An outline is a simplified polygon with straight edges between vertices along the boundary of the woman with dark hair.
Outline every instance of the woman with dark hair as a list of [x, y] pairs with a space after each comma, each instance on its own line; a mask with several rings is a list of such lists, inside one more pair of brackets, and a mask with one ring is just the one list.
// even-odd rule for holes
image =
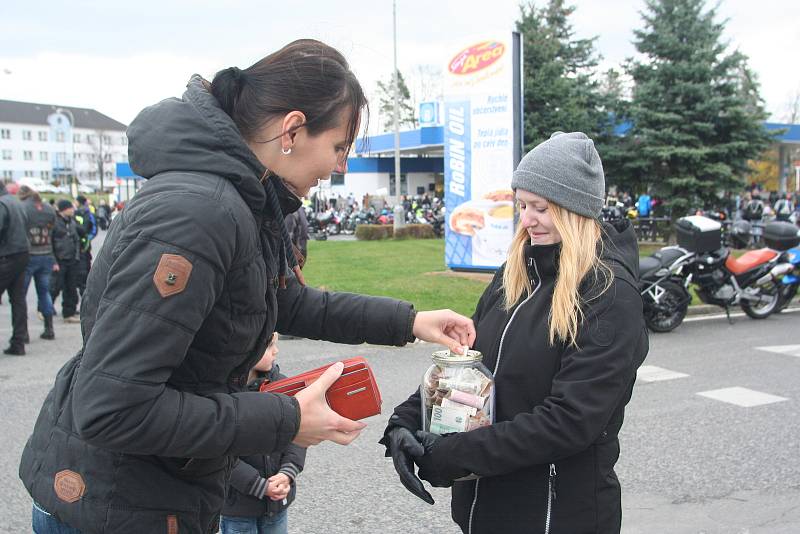
[[23, 453], [19, 474], [34, 500], [33, 523], [34, 532], [137, 533], [216, 533], [227, 480], [236, 457], [281, 451], [291, 442], [306, 447], [327, 440], [348, 445], [365, 425], [339, 416], [326, 405], [325, 391], [341, 373], [341, 364], [333, 365], [319, 380], [295, 397], [246, 391], [248, 372], [261, 357], [273, 332], [344, 343], [405, 344], [416, 337], [454, 347], [472, 342], [474, 329], [470, 320], [447, 310], [416, 313], [410, 304], [392, 299], [322, 292], [305, 286], [284, 223], [284, 216], [301, 207], [299, 197], [334, 171], [343, 172], [367, 100], [341, 53], [322, 43], [304, 39], [292, 43], [246, 69], [230, 68], [219, 72], [211, 83], [194, 75], [181, 99], [168, 99], [142, 111], [128, 129], [130, 164], [136, 173], [149, 179], [112, 225], [89, 277], [81, 311], [83, 347], [59, 372]]

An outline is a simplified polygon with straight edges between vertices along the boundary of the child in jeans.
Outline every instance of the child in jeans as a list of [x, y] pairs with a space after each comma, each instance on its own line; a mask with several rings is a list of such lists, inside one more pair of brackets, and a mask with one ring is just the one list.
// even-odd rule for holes
[[[303, 469], [306, 453], [306, 449], [290, 443], [285, 451], [277, 451], [269, 455], [262, 455], [241, 457], [232, 471], [225, 504], [222, 511], [220, 527], [222, 534], [287, 534], [287, 509], [295, 497], [296, 490], [295, 479]], [[277, 334], [274, 335], [262, 358], [251, 371], [248, 383], [248, 389], [256, 392], [265, 381], [273, 381], [283, 378], [275, 361], [278, 352], [277, 343]]]

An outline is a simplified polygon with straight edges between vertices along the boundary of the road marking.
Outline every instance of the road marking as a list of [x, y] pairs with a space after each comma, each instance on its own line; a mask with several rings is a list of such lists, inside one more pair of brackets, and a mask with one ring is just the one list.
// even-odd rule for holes
[[798, 357], [800, 357], [800, 345], [785, 345], [783, 346], [772, 346], [754, 347], [758, 350], [775, 353], [788, 355]]
[[698, 395], [743, 407], [751, 407], [790, 400], [789, 399], [757, 391], [742, 387], [731, 387], [697, 393]]
[[[722, 313], [722, 314], [705, 315], [696, 317], [691, 317], [687, 318], [682, 322], [692, 322], [727, 318], [726, 314]], [[800, 312], [800, 307], [793, 308], [788, 308], [783, 310], [781, 314]], [[731, 318], [745, 317], [747, 315], [742, 312], [736, 312], [730, 314]]]
[[652, 382], [668, 380], [686, 377], [688, 377], [688, 374], [673, 371], [660, 367], [649, 365], [642, 365], [637, 372], [637, 380], [645, 382]]

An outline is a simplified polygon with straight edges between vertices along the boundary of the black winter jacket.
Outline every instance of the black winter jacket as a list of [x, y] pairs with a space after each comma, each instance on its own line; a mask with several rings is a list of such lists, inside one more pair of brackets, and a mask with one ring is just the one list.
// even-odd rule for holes
[[27, 229], [31, 255], [53, 255], [52, 234], [55, 223], [56, 215], [54, 210], [49, 204], [29, 198], [23, 204], [25, 208], [27, 219]]
[[[443, 478], [453, 479], [471, 472], [482, 477], [478, 480], [455, 482], [452, 491], [452, 517], [464, 531], [473, 534], [548, 532], [555, 534], [613, 533], [620, 531], [621, 511], [620, 487], [614, 469], [619, 453], [618, 434], [623, 421], [624, 407], [630, 399], [637, 370], [648, 352], [648, 337], [642, 314], [642, 302], [635, 283], [638, 275], [638, 250], [633, 230], [628, 226], [622, 233], [606, 223], [602, 257], [615, 274], [609, 289], [597, 297], [598, 290], [607, 284], [602, 280], [585, 281], [580, 290], [587, 304], [577, 338], [579, 349], [560, 343], [551, 347], [548, 340], [548, 320], [558, 268], [559, 245], [526, 247], [530, 275], [536, 289], [508, 312], [503, 309], [502, 269], [481, 297], [473, 318], [477, 332], [475, 348], [483, 353], [486, 366], [494, 372], [496, 383], [496, 424], [464, 433], [452, 434], [439, 439], [430, 455]], [[396, 408], [387, 429], [401, 425], [415, 431], [420, 426], [420, 404], [418, 393]]]
[[236, 457], [285, 449], [297, 433], [299, 422], [297, 400], [283, 395], [244, 391], [248, 372], [262, 355], [273, 332], [346, 343], [405, 344], [415, 315], [410, 304], [390, 299], [323, 292], [299, 285], [292, 276], [286, 289], [278, 290], [277, 275], [283, 214], [269, 208], [278, 204], [273, 196], [277, 187], [287, 211], [300, 204], [276, 178], [269, 188], [259, 181], [265, 170], [206, 87], [206, 82], [196, 75], [181, 99], [170, 98], [142, 111], [128, 129], [130, 163], [136, 173], [149, 179], [114, 222], [91, 269], [81, 308], [83, 347], [59, 372], [23, 452], [19, 476], [35, 501], [52, 515], [85, 533], [216, 533], [228, 478]]
[[77, 223], [72, 217], [65, 218], [60, 214], [55, 215], [55, 224], [52, 235], [52, 242], [54, 255], [57, 260], [61, 262], [77, 261], [80, 257], [81, 237], [81, 233], [85, 232], [82, 226]]
[[29, 252], [30, 246], [27, 234], [27, 216], [23, 205], [15, 196], [8, 194], [4, 186], [0, 188], [0, 257]]
[[[296, 494], [296, 478], [305, 466], [306, 449], [290, 442], [285, 451], [278, 451], [269, 455], [256, 455], [241, 457], [233, 468], [222, 514], [229, 516], [255, 517], [264, 516], [271, 517], [283, 511], [294, 501]], [[280, 472], [287, 474], [292, 481], [291, 489], [285, 501], [274, 501], [264, 495], [268, 478]], [[280, 373], [278, 365], [274, 363], [272, 371], [247, 385], [249, 390], [257, 392], [260, 386], [266, 379], [269, 383], [286, 377]]]

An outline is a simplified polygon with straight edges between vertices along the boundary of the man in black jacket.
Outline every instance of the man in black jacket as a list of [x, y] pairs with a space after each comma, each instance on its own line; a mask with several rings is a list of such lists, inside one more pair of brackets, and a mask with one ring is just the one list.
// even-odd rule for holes
[[30, 257], [25, 276], [25, 295], [32, 279], [35, 284], [39, 313], [44, 323], [44, 332], [39, 336], [43, 339], [51, 340], [55, 338], [53, 323], [54, 310], [50, 290], [53, 273], [56, 264], [53, 252], [52, 234], [55, 224], [56, 215], [54, 210], [48, 203], [44, 203], [37, 192], [23, 185], [19, 191], [18, 196], [23, 202], [26, 212], [28, 237], [30, 245]]
[[57, 264], [55, 270], [55, 280], [51, 287], [51, 296], [54, 303], [60, 293], [63, 293], [62, 302], [62, 316], [65, 323], [79, 323], [78, 310], [78, 281], [81, 275], [82, 269], [80, 262], [81, 254], [81, 236], [84, 232], [83, 227], [75, 221], [74, 216], [75, 208], [69, 200], [62, 199], [57, 202], [58, 209], [55, 226], [53, 232], [53, 249]]
[[25, 270], [29, 261], [29, 253], [30, 247], [27, 235], [27, 219], [24, 208], [19, 200], [7, 192], [4, 184], [0, 183], [0, 294], [7, 291], [11, 307], [13, 332], [9, 345], [4, 351], [6, 355], [25, 355], [24, 343], [28, 337], [27, 318], [27, 306], [25, 298]]

